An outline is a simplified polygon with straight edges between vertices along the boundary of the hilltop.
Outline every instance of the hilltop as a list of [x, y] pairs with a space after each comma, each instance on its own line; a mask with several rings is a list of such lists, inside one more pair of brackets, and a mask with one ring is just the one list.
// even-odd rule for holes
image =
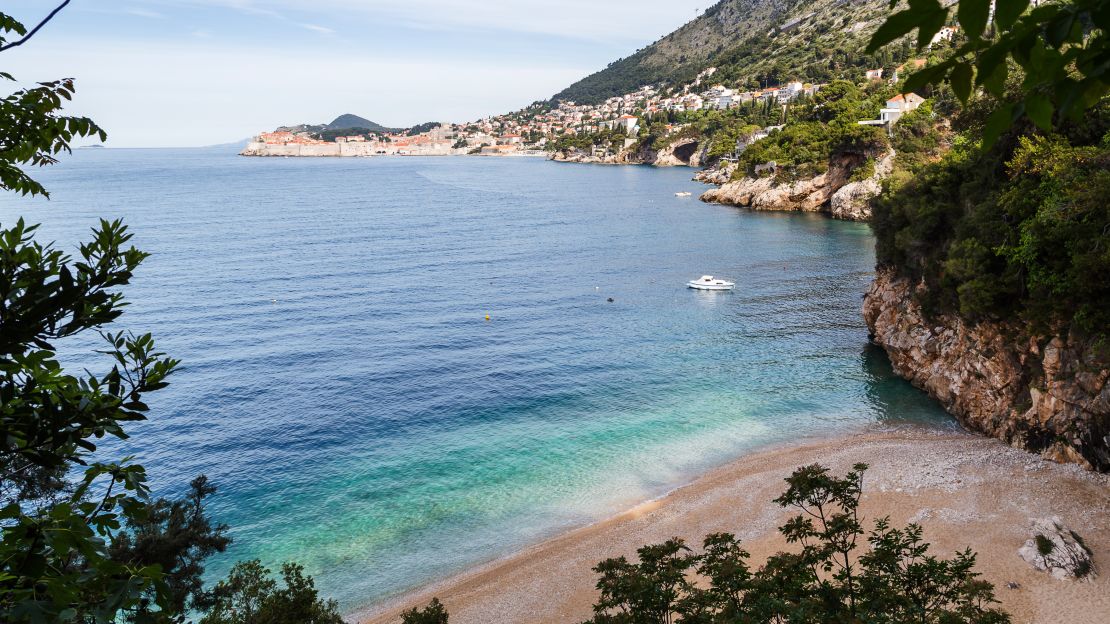
[[631, 92], [644, 85], [664, 83], [673, 86], [689, 84], [705, 69], [716, 66], [718, 73], [715, 79], [753, 88], [782, 83], [787, 78], [816, 82], [830, 81], [851, 67], [862, 67], [874, 62], [874, 56], [862, 53], [867, 39], [887, 12], [887, 0], [722, 0], [694, 20], [630, 56], [613, 62], [605, 69], [580, 80], [552, 97], [552, 101], [572, 101], [583, 104], [597, 104], [608, 98]]
[[387, 127], [354, 114], [346, 113], [339, 116], [329, 124], [325, 124], [324, 128], [329, 130], [346, 129], [362, 129], [371, 132], [389, 133], [401, 131], [400, 129]]

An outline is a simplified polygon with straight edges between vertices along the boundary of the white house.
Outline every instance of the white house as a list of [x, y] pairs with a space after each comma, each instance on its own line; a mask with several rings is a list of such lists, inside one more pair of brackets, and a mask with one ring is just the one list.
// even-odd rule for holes
[[895, 109], [902, 113], [905, 113], [917, 109], [921, 104], [925, 102], [925, 98], [915, 93], [910, 93], [897, 95], [886, 101], [886, 109]]
[[617, 127], [624, 129], [625, 133], [630, 135], [635, 133], [638, 129], [639, 125], [639, 120], [637, 117], [630, 115], [623, 115], [617, 119]]
[[717, 101], [717, 108], [724, 110], [729, 108], [733, 104], [734, 98], [734, 92], [730, 89], [724, 89], [719, 94]]
[[887, 101], [885, 106], [880, 112], [880, 118], [877, 120], [865, 120], [857, 122], [861, 125], [879, 125], [887, 127], [889, 133], [893, 126], [904, 114], [917, 109], [926, 99], [914, 93], [895, 96]]
[[929, 47], [943, 40], [946, 41], [951, 41], [958, 31], [958, 26], [944, 26], [935, 34], [930, 42]]

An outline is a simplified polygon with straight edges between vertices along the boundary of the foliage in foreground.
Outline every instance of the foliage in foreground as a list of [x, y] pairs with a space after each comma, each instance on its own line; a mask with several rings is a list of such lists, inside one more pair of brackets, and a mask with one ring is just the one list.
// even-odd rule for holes
[[927, 286], [919, 295], [929, 314], [954, 312], [969, 320], [1019, 320], [1035, 332], [1079, 332], [1105, 339], [1110, 332], [1110, 225], [1110, 106], [1092, 110], [1082, 124], [1067, 123], [1059, 132], [1046, 133], [1025, 125], [1008, 134], [991, 149], [983, 148], [975, 123], [940, 161], [923, 163], [904, 185], [891, 185], [872, 207], [878, 263]]
[[237, 563], [226, 579], [219, 582], [211, 592], [209, 609], [206, 615], [200, 620], [200, 624], [344, 624], [334, 600], [320, 600], [312, 578], [304, 575], [302, 566], [286, 562], [282, 567], [281, 573], [283, 588], [271, 577], [271, 572], [257, 560]]
[[[189, 609], [202, 609], [227, 599], [226, 583], [212, 595], [203, 589], [204, 560], [228, 547], [227, 527], [213, 522], [204, 511], [204, 502], [217, 490], [201, 475], [182, 499], [151, 499], [144, 468], [127, 460], [104, 462], [95, 453], [102, 437], [127, 438], [125, 426], [148, 417], [147, 395], [165, 388], [178, 363], [157, 350], [152, 336], [108, 332], [108, 326], [119, 319], [126, 306], [121, 289], [148, 255], [128, 245], [132, 236], [121, 222], [101, 221], [75, 258], [35, 239], [37, 226], [20, 221], [0, 226], [0, 622], [112, 622], [177, 623], [186, 621]], [[61, 116], [61, 103], [74, 95], [73, 80], [65, 79], [18, 91], [0, 101], [0, 188], [26, 195], [47, 195], [47, 190], [24, 171], [25, 167], [50, 165], [78, 136], [106, 138], [104, 132], [87, 118]], [[319, 602], [311, 583], [295, 566], [286, 566], [286, 589], [273, 592], [282, 618], [265, 622], [340, 624], [333, 604]], [[105, 338], [99, 372], [67, 373], [57, 355], [57, 345], [92, 331]], [[23, 44], [69, 2], [63, 2], [33, 30], [0, 12], [0, 52]]]
[[448, 624], [449, 616], [444, 606], [437, 598], [433, 598], [429, 604], [423, 609], [413, 608], [402, 613], [402, 624]]
[[[916, 29], [918, 46], [923, 48], [949, 20], [953, 7], [961, 29], [963, 42], [945, 61], [917, 72], [906, 81], [905, 91], [914, 91], [926, 85], [944, 82], [950, 85], [960, 100], [966, 103], [972, 98], [974, 87], [981, 87], [1000, 100], [983, 129], [983, 142], [988, 147], [1017, 120], [1026, 117], [1044, 131], [1050, 130], [1064, 120], [1079, 122], [1086, 110], [1097, 105], [1110, 88], [1110, 0], [1067, 0], [1041, 3], [1030, 11], [1030, 0], [962, 0], [945, 7], [939, 0], [914, 0], [887, 19], [873, 35], [868, 50], [874, 51]], [[1003, 100], [1014, 67], [1020, 68], [1022, 84], [1020, 96], [1011, 100]]]
[[[749, 566], [750, 557], [733, 534], [721, 533], [706, 536], [701, 553], [695, 553], [679, 538], [639, 549], [636, 563], [622, 557], [602, 561], [594, 570], [601, 575], [597, 587], [601, 594], [589, 624], [723, 624], [767, 622], [798, 623], [872, 622], [888, 624], [953, 623], [988, 624], [1009, 622], [1008, 615], [990, 606], [994, 601], [993, 586], [974, 573], [975, 556], [969, 549], [947, 560], [929, 554], [919, 525], [898, 529], [882, 518], [866, 536], [858, 510], [866, 464], [858, 464], [842, 478], [831, 475], [826, 467], [815, 465], [799, 468], [787, 480], [788, 490], [774, 502], [801, 511], [779, 529], [789, 543], [801, 547], [798, 551], [773, 555], [757, 570]], [[865, 538], [870, 548], [861, 555], [856, 548]]]
[[[1027, 335], [1075, 332], [1106, 348], [1110, 332], [1110, 188], [1110, 106], [1104, 98], [1110, 88], [1110, 0], [1064, 0], [1031, 7], [1028, 0], [994, 3], [987, 0], [961, 0], [953, 6], [962, 31], [956, 49], [942, 62], [928, 66], [907, 79], [904, 90], [944, 83], [965, 106], [953, 123], [964, 132], [940, 162], [918, 161], [912, 165], [912, 179], [893, 180], [873, 208], [878, 263], [925, 286], [917, 294], [928, 314], [955, 313], [972, 322], [987, 320], [1016, 321]], [[871, 45], [873, 50], [916, 29], [921, 47], [949, 20], [951, 9], [934, 0], [920, 0], [891, 15], [875, 33]]]

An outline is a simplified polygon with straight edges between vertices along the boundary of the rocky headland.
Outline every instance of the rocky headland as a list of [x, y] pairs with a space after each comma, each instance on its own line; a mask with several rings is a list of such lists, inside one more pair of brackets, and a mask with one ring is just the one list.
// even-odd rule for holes
[[1075, 463], [1089, 469], [1110, 472], [1110, 370], [1092, 342], [1073, 335], [1030, 336], [1023, 326], [996, 322], [970, 324], [953, 315], [927, 316], [915, 298], [915, 285], [889, 271], [880, 271], [864, 299], [863, 312], [873, 340], [887, 351], [895, 371], [941, 402], [964, 426], [1060, 462]]
[[631, 165], [649, 165], [663, 167], [685, 166], [701, 167], [706, 165], [706, 149], [698, 139], [684, 139], [673, 142], [658, 149], [649, 146], [633, 145], [614, 153], [597, 153], [575, 149], [554, 152], [550, 159], [559, 162]]
[[[726, 181], [718, 188], [707, 191], [701, 197], [702, 201], [743, 207], [760, 211], [784, 211], [821, 212], [840, 220], [869, 221], [871, 213], [868, 201], [881, 191], [881, 181], [889, 175], [893, 167], [894, 151], [891, 150], [873, 159], [874, 169], [869, 176], [861, 179], [855, 174], [868, 158], [857, 154], [838, 155], [832, 158], [826, 171], [816, 176], [792, 181], [781, 181], [772, 173], [756, 177], [749, 175]], [[721, 175], [704, 177], [707, 182], [720, 183]]]

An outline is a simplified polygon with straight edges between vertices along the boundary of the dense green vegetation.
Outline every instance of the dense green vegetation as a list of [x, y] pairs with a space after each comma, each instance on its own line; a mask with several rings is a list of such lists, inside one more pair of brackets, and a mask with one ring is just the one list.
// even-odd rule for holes
[[281, 576], [284, 587], [280, 587], [271, 576], [271, 571], [256, 560], [237, 563], [226, 579], [219, 582], [211, 591], [207, 613], [201, 618], [199, 624], [344, 624], [335, 601], [320, 600], [312, 578], [304, 576], [302, 567], [295, 564], [282, 565]]
[[[706, 536], [700, 553], [694, 553], [680, 538], [640, 548], [636, 563], [621, 557], [601, 562], [594, 570], [601, 576], [596, 586], [601, 595], [589, 624], [650, 624], [672, 622], [687, 624], [731, 624], [741, 622], [882, 622], [891, 624], [950, 623], [980, 624], [1009, 622], [1008, 615], [992, 607], [994, 588], [974, 571], [975, 555], [968, 550], [948, 560], [929, 554], [929, 544], [922, 540], [922, 528], [912, 524], [903, 529], [893, 528], [888, 519], [879, 519], [868, 533], [858, 515], [865, 465], [860, 464], [841, 478], [818, 465], [799, 468], [787, 480], [788, 490], [774, 502], [800, 511], [779, 529], [789, 544], [801, 547], [795, 552], [783, 552], [772, 556], [757, 570], [749, 565], [750, 556], [733, 534], [721, 533]], [[864, 540], [870, 548], [860, 555], [856, 551]]]
[[[972, 34], [950, 60], [927, 69], [911, 82], [943, 82], [968, 105], [952, 120], [959, 134], [939, 162], [929, 158], [907, 160], [911, 174], [894, 179], [873, 207], [878, 263], [927, 286], [917, 291], [928, 313], [954, 312], [971, 321], [994, 320], [1018, 322], [1029, 334], [1077, 332], [1105, 342], [1110, 332], [1110, 201], [1110, 106], [1104, 99], [1106, 66], [1090, 63], [1108, 54], [1107, 31], [1110, 3], [1105, 0], [1078, 0], [1042, 7], [1022, 15], [1027, 3], [1015, 3], [994, 15], [996, 35], [987, 35], [988, 3], [978, 0], [961, 0], [956, 10], [961, 24]], [[927, 2], [897, 14], [876, 34], [876, 44], [919, 27], [919, 40], [928, 40], [947, 17], [947, 10]], [[985, 86], [987, 93], [973, 96], [972, 83]]]
[[326, 141], [333, 142], [337, 137], [344, 136], [364, 136], [368, 137], [381, 136], [370, 132], [363, 128], [345, 127], [343, 128], [328, 128], [312, 133], [313, 138]]
[[968, 111], [962, 123], [971, 124], [939, 162], [919, 163], [912, 177], [890, 187], [876, 203], [873, 218], [879, 263], [928, 286], [921, 296], [931, 313], [957, 312], [969, 320], [1020, 320], [1036, 332], [1076, 330], [1105, 336], [1110, 328], [1110, 221], [1110, 113], [1105, 105], [1090, 112], [1084, 124], [1068, 124], [1056, 132], [1044, 133], [1026, 125], [1018, 126], [991, 149], [984, 149], [981, 142], [982, 112]]
[[436, 122], [427, 122], [419, 124], [408, 129], [405, 133], [409, 136], [415, 136], [432, 130], [441, 125], [440, 122]]
[[[1049, 130], [1064, 119], [1079, 123], [1086, 110], [1098, 104], [1110, 89], [1110, 0], [1069, 0], [1041, 3], [1030, 11], [1030, 0], [1016, 0], [996, 4], [991, 0], [959, 0], [954, 13], [962, 29], [960, 45], [941, 62], [917, 73], [907, 83], [908, 90], [943, 82], [949, 84], [961, 101], [966, 103], [972, 96], [974, 87], [981, 87], [1000, 100], [982, 129], [984, 143], [989, 147], [1000, 134], [1019, 118], [1026, 117], [1043, 130]], [[887, 19], [872, 37], [867, 50], [874, 51], [916, 29], [919, 48], [923, 47], [952, 17], [952, 6], [945, 7], [937, 0], [918, 0]], [[1021, 75], [1021, 87], [1016, 97], [1004, 98], [1008, 78], [1016, 71]]]
[[881, 86], [862, 89], [847, 81], [835, 81], [819, 91], [811, 101], [795, 105], [791, 123], [749, 146], [739, 156], [736, 176], [754, 175], [757, 166], [772, 162], [777, 164], [775, 175], [782, 180], [790, 180], [817, 175], [826, 171], [833, 156], [854, 156], [857, 165], [877, 156], [887, 149], [889, 143], [883, 128], [858, 125], [858, 120], [876, 118], [882, 101], [894, 93], [892, 88]]
[[630, 137], [621, 129], [603, 129], [593, 133], [580, 133], [575, 135], [565, 134], [560, 136], [554, 141], [547, 145], [547, 150], [558, 151], [570, 151], [589, 152], [596, 147], [605, 149], [613, 153], [617, 153], [623, 148], [625, 139]]

